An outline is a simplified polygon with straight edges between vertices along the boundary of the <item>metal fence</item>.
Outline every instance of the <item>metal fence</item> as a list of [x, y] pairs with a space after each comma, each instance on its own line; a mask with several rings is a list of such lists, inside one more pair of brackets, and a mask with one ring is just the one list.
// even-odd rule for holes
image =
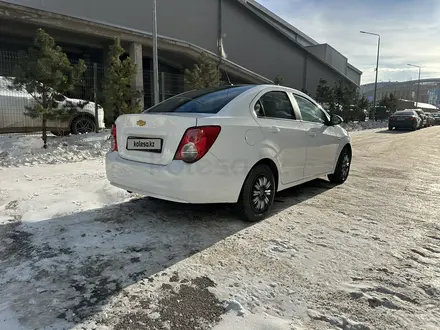
[[[87, 69], [80, 83], [75, 86], [73, 90], [60, 97], [57, 101], [60, 108], [65, 108], [66, 104], [77, 108], [72, 117], [54, 120], [47, 122], [48, 130], [58, 135], [82, 133], [96, 127], [102, 128], [111, 126], [114, 119], [114, 109], [102, 109], [103, 95], [102, 90], [105, 74], [105, 67], [98, 63], [86, 62]], [[14, 75], [14, 71], [20, 60], [18, 53], [0, 50], [0, 133], [27, 133], [41, 131], [42, 123], [40, 118], [34, 119], [27, 115], [27, 107], [33, 102], [33, 97], [24, 90], [11, 89], [11, 79]], [[184, 91], [184, 80], [183, 75], [159, 72], [160, 100], [164, 100]], [[145, 109], [153, 105], [152, 85], [153, 77], [152, 71], [143, 71], [144, 88], [142, 92]]]

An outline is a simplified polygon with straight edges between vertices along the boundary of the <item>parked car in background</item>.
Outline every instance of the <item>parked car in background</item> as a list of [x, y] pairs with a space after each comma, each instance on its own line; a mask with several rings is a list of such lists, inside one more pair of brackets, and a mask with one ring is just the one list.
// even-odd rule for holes
[[388, 126], [389, 130], [396, 129], [403, 129], [416, 130], [420, 128], [422, 124], [422, 120], [415, 110], [403, 110], [401, 111], [397, 111], [389, 117], [389, 121]]
[[440, 113], [434, 113], [432, 114], [435, 120], [435, 125], [440, 125]]
[[414, 109], [414, 110], [421, 119], [421, 124], [419, 128], [422, 128], [427, 127], [427, 119], [426, 115], [424, 111], [420, 109]]
[[[24, 90], [22, 91], [11, 90], [7, 87], [10, 86], [10, 78], [0, 76], [0, 133], [16, 133], [37, 131], [41, 130], [42, 123], [40, 118], [32, 118], [26, 115], [26, 107], [33, 106], [36, 102], [34, 98]], [[47, 129], [56, 135], [81, 134], [95, 131], [96, 126], [95, 121], [95, 103], [79, 99], [69, 98], [60, 94], [55, 101], [60, 110], [67, 105], [73, 107], [72, 115], [67, 120], [51, 120], [47, 122]], [[102, 107], [98, 105], [98, 121], [99, 129], [105, 129], [104, 118], [104, 112]]]
[[377, 121], [387, 120], [390, 117], [391, 113], [390, 109], [384, 106], [376, 106], [370, 110], [369, 117], [369, 118], [374, 120]]
[[425, 113], [425, 114], [427, 118], [427, 127], [430, 127], [435, 125], [435, 119], [431, 113]]
[[190, 91], [166, 100], [140, 114], [123, 115], [118, 117], [112, 131], [112, 147], [106, 156], [106, 175], [111, 184], [122, 189], [161, 199], [187, 203], [236, 203], [241, 214], [247, 221], [257, 221], [266, 217], [272, 206], [276, 192], [327, 175], [330, 181], [337, 184], [345, 182], [349, 173], [352, 155], [351, 142], [348, 132], [340, 126], [342, 118], [336, 115], [330, 115], [306, 94], [290, 88], [273, 85], [236, 85]]

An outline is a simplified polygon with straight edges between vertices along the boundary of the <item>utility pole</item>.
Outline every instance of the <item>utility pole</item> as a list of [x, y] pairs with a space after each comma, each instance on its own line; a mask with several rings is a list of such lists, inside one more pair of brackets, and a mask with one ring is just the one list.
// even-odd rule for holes
[[379, 65], [380, 47], [380, 39], [381, 39], [379, 34], [364, 31], [360, 31], [360, 33], [372, 35], [378, 37], [377, 57], [376, 68], [375, 84], [374, 91], [374, 96], [373, 107], [374, 111], [376, 111], [376, 107], [377, 89], [378, 73]]
[[416, 108], [418, 108], [419, 98], [420, 87], [421, 71], [421, 67], [417, 65], [409, 64], [407, 65], [410, 66], [418, 68], [419, 72], [418, 78], [418, 82], [416, 98]]
[[153, 43], [153, 105], [155, 105], [160, 102], [159, 99], [159, 75], [158, 52], [157, 29], [157, 4], [156, 0], [153, 0], [153, 29], [152, 33]]

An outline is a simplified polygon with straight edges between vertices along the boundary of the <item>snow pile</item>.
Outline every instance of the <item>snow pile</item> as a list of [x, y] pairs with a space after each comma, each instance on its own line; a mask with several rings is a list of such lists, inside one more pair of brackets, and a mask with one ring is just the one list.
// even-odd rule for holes
[[348, 131], [359, 131], [369, 129], [376, 129], [383, 128], [387, 127], [388, 123], [387, 121], [378, 121], [368, 120], [370, 121], [359, 122], [355, 122], [343, 123], [342, 126], [344, 128]]
[[48, 148], [43, 150], [43, 143], [41, 135], [18, 135], [14, 134], [8, 135], [0, 135], [0, 167], [10, 167], [23, 165], [27, 166], [41, 164], [51, 164], [71, 162], [76, 162], [88, 159], [103, 157], [110, 147], [109, 135], [110, 131], [104, 131], [99, 133], [93, 133], [81, 135], [73, 135], [65, 137], [58, 137], [51, 135], [48, 136]]
[[[0, 167], [27, 166], [42, 164], [51, 164], [71, 162], [76, 162], [84, 160], [98, 158], [104, 156], [110, 146], [109, 136], [110, 132], [107, 130], [100, 133], [95, 133], [80, 135], [73, 135], [65, 137], [57, 137], [53, 135], [48, 135], [48, 149], [42, 149], [43, 145], [41, 134], [25, 135], [12, 134], [8, 135], [0, 135]], [[358, 131], [368, 129], [374, 129], [387, 127], [387, 122], [383, 121], [366, 121], [364, 122], [357, 122], [343, 123], [342, 126], [348, 131]]]

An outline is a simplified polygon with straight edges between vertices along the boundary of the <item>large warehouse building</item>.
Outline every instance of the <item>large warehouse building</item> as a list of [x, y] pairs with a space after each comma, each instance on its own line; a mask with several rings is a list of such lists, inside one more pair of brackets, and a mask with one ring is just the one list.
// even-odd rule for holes
[[[414, 80], [401, 82], [379, 82], [377, 88], [377, 99], [379, 100], [388, 94], [393, 94], [396, 98], [429, 104], [440, 108], [440, 78], [431, 78], [429, 79], [422, 79], [420, 82], [419, 93], [419, 97], [417, 100], [418, 80]], [[374, 83], [361, 85], [361, 93], [367, 97], [371, 101], [373, 100], [374, 90]]]
[[[194, 64], [201, 52], [206, 52], [219, 63], [222, 72], [226, 72], [233, 83], [270, 83], [278, 74], [283, 77], [285, 85], [308, 91], [313, 97], [321, 77], [331, 84], [341, 79], [345, 84], [359, 87], [362, 72], [350, 65], [345, 57], [329, 45], [318, 43], [253, 0], [159, 0], [158, 7], [159, 56], [161, 77], [161, 99], [183, 91], [183, 71]], [[108, 48], [113, 37], [120, 36], [125, 49], [137, 65], [138, 73], [134, 83], [137, 88], [145, 90], [145, 106], [151, 105], [152, 37], [152, 0], [74, 0], [0, 0], [0, 74], [8, 74], [11, 64], [2, 63], [1, 53], [12, 54], [29, 46], [37, 27], [42, 27], [54, 37], [72, 59], [85, 58], [88, 63], [96, 63], [105, 66]], [[222, 60], [220, 54], [227, 54]]]

